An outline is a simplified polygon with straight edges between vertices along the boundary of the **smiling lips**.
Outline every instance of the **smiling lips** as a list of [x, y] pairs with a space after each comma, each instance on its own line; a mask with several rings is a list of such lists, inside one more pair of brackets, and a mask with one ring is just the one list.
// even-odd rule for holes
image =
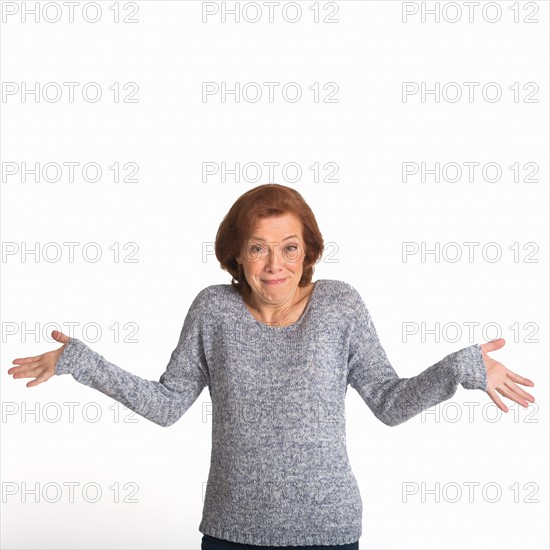
[[269, 284], [279, 284], [285, 281], [287, 279], [273, 279], [271, 280], [263, 280], [264, 283]]

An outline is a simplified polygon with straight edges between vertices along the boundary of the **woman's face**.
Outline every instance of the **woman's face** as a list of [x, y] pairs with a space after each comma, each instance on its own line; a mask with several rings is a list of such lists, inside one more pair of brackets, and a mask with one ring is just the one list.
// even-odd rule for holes
[[242, 264], [245, 277], [252, 290], [255, 299], [262, 303], [273, 304], [282, 303], [292, 299], [297, 288], [303, 272], [303, 263], [305, 256], [305, 250], [302, 235], [302, 227], [299, 218], [289, 213], [281, 216], [260, 219], [249, 239], [245, 243], [241, 255], [237, 258], [237, 262]]

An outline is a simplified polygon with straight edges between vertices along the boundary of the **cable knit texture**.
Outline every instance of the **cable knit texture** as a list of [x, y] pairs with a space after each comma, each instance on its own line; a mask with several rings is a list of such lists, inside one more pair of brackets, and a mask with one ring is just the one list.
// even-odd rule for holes
[[453, 397], [460, 383], [464, 388], [487, 390], [486, 372], [479, 343], [460, 349], [411, 378], [399, 378], [381, 345], [367, 307], [355, 287], [342, 281], [322, 278], [316, 282], [307, 306], [297, 322], [282, 327], [269, 326], [255, 319], [236, 290], [229, 284], [210, 285], [197, 294], [185, 318], [178, 342], [159, 381], [146, 380], [111, 363], [77, 338], [70, 339], [56, 365], [56, 375], [70, 373], [76, 380], [111, 397], [138, 414], [164, 427], [176, 423], [208, 386], [212, 404], [212, 455], [199, 532], [233, 542], [262, 546], [342, 545], [358, 541], [362, 532], [362, 499], [346, 453], [345, 398], [348, 384], [354, 388], [378, 419], [389, 426], [398, 426], [426, 409]]

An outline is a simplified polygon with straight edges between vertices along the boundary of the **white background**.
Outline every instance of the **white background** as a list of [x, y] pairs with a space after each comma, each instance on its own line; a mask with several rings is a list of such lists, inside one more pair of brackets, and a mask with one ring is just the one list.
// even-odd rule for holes
[[[80, 3], [70, 24], [66, 7], [59, 23], [22, 21], [21, 12], [6, 16], [1, 26], [1, 80], [15, 85], [58, 82], [66, 93], [57, 103], [2, 93], [2, 372], [1, 376], [2, 548], [197, 549], [202, 535], [198, 531], [209, 464], [211, 430], [207, 389], [174, 427], [162, 428], [130, 412], [112, 399], [63, 375], [32, 388], [6, 374], [14, 358], [37, 355], [60, 347], [50, 337], [54, 322], [119, 366], [146, 379], [158, 380], [169, 360], [190, 302], [205, 285], [231, 282], [212, 254], [203, 258], [203, 248], [214, 241], [217, 227], [233, 202], [248, 189], [271, 181], [297, 188], [313, 209], [330, 253], [316, 267], [314, 279], [341, 279], [355, 286], [363, 296], [391, 362], [401, 377], [412, 377], [453, 351], [502, 336], [507, 345], [490, 355], [535, 383], [536, 406], [527, 410], [503, 397], [511, 412], [491, 421], [498, 413], [487, 393], [459, 388], [449, 406], [392, 428], [381, 424], [351, 387], [346, 404], [348, 452], [364, 503], [362, 549], [548, 549], [548, 2], [520, 2], [518, 24], [508, 2], [499, 2], [502, 18], [492, 24], [482, 16], [482, 0], [471, 23], [464, 2], [458, 22], [421, 20], [420, 10], [435, 3], [416, 3], [419, 13], [402, 21], [402, 1], [339, 1], [334, 23], [313, 22], [312, 2], [300, 2], [304, 14], [295, 24], [282, 19], [280, 5], [271, 24], [266, 6], [258, 23], [222, 21], [219, 13], [203, 23], [201, 1], [139, 1], [138, 23], [113, 23], [112, 1], [103, 1], [100, 21], [87, 23]], [[402, 163], [495, 162], [503, 168], [500, 182], [484, 181], [479, 169], [472, 183], [465, 174], [456, 182], [401, 178]], [[97, 162], [105, 172], [97, 183], [63, 177], [57, 183], [5, 175], [6, 164], [62, 162]], [[304, 172], [297, 182], [264, 173], [258, 182], [202, 176], [202, 163], [298, 163]], [[280, 82], [274, 102], [221, 101], [219, 94], [202, 101], [202, 83]], [[478, 82], [473, 102], [414, 97], [402, 101], [402, 83]], [[401, 257], [404, 241], [432, 248], [457, 242], [463, 259]], [[403, 323], [456, 324], [463, 332], [457, 336], [401, 337]], [[108, 166], [136, 162], [138, 183], [114, 183]], [[112, 83], [138, 82], [137, 103], [113, 102]], [[337, 103], [313, 102], [310, 85], [337, 82]], [[113, 261], [112, 244], [137, 243], [136, 263]], [[336, 182], [314, 181], [309, 165], [337, 163]], [[508, 166], [537, 163], [536, 182], [514, 181]], [[305, 95], [296, 104], [283, 100], [279, 91], [286, 82], [299, 82]], [[441, 486], [439, 503], [432, 494], [401, 497], [404, 482], [431, 489]], [[100, 83], [104, 96], [94, 104], [83, 100], [80, 90], [86, 82]], [[139, 326], [134, 342], [114, 341], [114, 324]], [[498, 102], [485, 101], [480, 90], [487, 82], [498, 82], [504, 93]], [[81, 489], [86, 482], [100, 485], [103, 494], [97, 503], [86, 502]], [[94, 264], [82, 257], [83, 245], [98, 242], [104, 256]], [[480, 251], [491, 241], [501, 247], [503, 257], [492, 262]], [[47, 243], [57, 243], [64, 254], [50, 262], [41, 252]], [[95, 403], [102, 416], [96, 423], [82, 417], [84, 407]], [[53, 500], [56, 487], [65, 488], [59, 502], [48, 502], [41, 491], [48, 482]], [[537, 83], [536, 103], [524, 103], [526, 82]], [[497, 502], [480, 490], [489, 482], [503, 491]], [[80, 82], [74, 102], [70, 103], [63, 82]], [[101, 327], [99, 340], [81, 332], [86, 323]], [[116, 502], [111, 487], [120, 483], [120, 498], [132, 496], [138, 503]], [[77, 242], [75, 261], [70, 263], [65, 242]], [[471, 263], [464, 242], [480, 243]], [[520, 101], [515, 103], [509, 86], [519, 82]], [[77, 482], [74, 501], [70, 503], [67, 482]], [[479, 483], [470, 503], [466, 482]], [[328, 2], [320, 2], [321, 18], [332, 12]], [[38, 246], [39, 255], [23, 255], [21, 250]], [[76, 403], [74, 421], [69, 416], [67, 402]], [[136, 494], [122, 487], [130, 481], [139, 488]], [[536, 8], [535, 24], [522, 21]], [[21, 496], [25, 485], [40, 494]], [[452, 484], [463, 489], [457, 503]], [[466, 323], [478, 323], [472, 336]], [[520, 489], [515, 503], [513, 484]]]

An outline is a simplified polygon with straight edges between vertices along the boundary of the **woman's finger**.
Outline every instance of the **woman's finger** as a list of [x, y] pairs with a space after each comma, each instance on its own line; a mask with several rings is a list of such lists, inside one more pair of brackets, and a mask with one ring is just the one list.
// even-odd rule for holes
[[508, 379], [504, 381], [504, 383], [512, 392], [514, 392], [522, 398], [526, 400], [526, 401], [530, 401], [534, 402], [534, 397], [515, 384], [512, 380]]
[[40, 365], [38, 365], [33, 368], [26, 368], [22, 370], [20, 370], [16, 373], [13, 376], [14, 379], [24, 378], [35, 377], [45, 369], [42, 369]]
[[27, 387], [32, 387], [37, 385], [48, 380], [50, 376], [47, 371], [44, 371], [34, 380], [31, 381], [26, 384]]
[[12, 363], [15, 365], [23, 365], [28, 363], [31, 362], [39, 360], [43, 355], [42, 353], [42, 355], [30, 357], [13, 359]]
[[29, 370], [33, 370], [38, 367], [43, 363], [39, 361], [35, 361], [35, 362], [22, 365], [17, 367], [13, 367], [8, 370], [8, 374], [12, 374], [16, 377], [18, 377], [14, 375], [19, 375]]
[[528, 402], [527, 405], [520, 399], [518, 395], [513, 392], [506, 386], [502, 386], [500, 387], [496, 387], [495, 389], [505, 397], [524, 406], [528, 406]]
[[483, 353], [486, 353], [491, 352], [497, 350], [501, 348], [505, 345], [505, 341], [502, 337], [497, 339], [493, 340], [483, 344], [480, 347]]
[[530, 386], [534, 386], [534, 382], [513, 372], [508, 370], [507, 375], [510, 378], [515, 382], [523, 385]]
[[487, 392], [493, 401], [497, 405], [499, 409], [503, 410], [504, 412], [508, 412], [508, 408], [507, 407], [498, 396], [493, 388], [487, 390]]

